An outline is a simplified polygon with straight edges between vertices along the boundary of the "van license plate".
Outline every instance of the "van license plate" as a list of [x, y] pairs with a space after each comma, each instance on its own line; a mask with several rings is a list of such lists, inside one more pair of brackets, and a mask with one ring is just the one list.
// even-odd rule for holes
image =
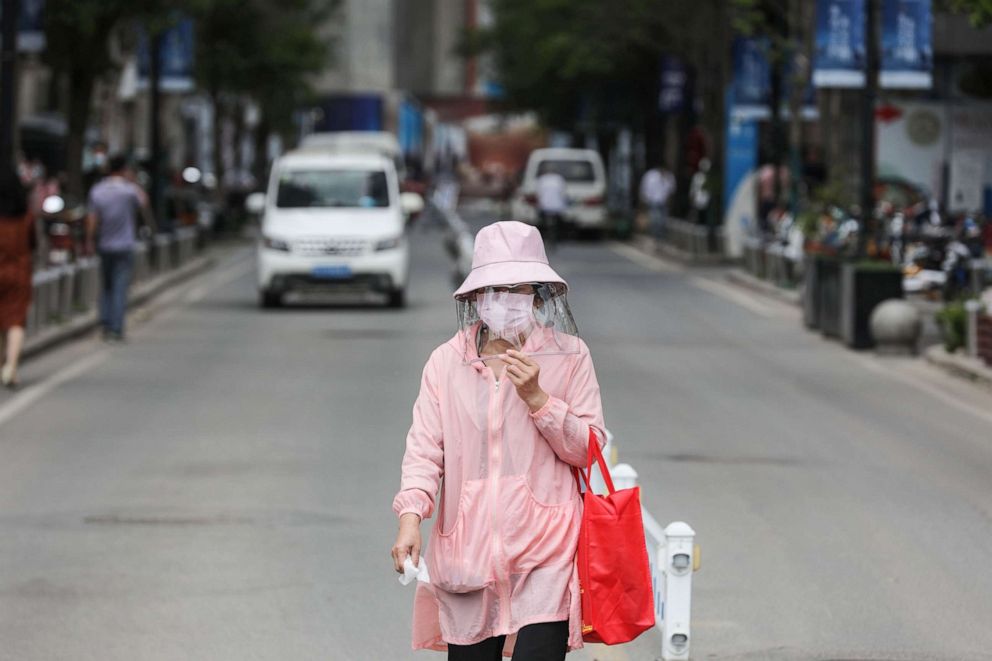
[[337, 266], [326, 266], [314, 267], [311, 272], [312, 277], [325, 280], [333, 280], [348, 279], [352, 277], [352, 272], [350, 267], [346, 265], [341, 265]]

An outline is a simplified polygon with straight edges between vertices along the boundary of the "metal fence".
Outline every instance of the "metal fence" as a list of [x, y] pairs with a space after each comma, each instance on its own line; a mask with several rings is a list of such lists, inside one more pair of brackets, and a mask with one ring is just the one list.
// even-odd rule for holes
[[719, 227], [698, 224], [670, 217], [665, 223], [662, 238], [663, 242], [685, 254], [691, 259], [722, 259], [724, 255], [724, 238], [723, 229]]
[[[71, 264], [38, 270], [33, 275], [32, 303], [28, 312], [26, 333], [30, 338], [44, 331], [70, 322], [74, 319], [95, 312], [99, 303], [100, 261], [98, 257], [81, 257]], [[195, 257], [199, 249], [199, 233], [196, 227], [184, 227], [171, 234], [157, 235], [147, 242], [141, 241], [135, 246], [132, 284], [139, 284], [184, 266]]]
[[[676, 521], [663, 528], [642, 503], [642, 512], [654, 598], [656, 627], [662, 636], [661, 658], [665, 661], [686, 660], [690, 658], [690, 635], [692, 575], [700, 567], [698, 547], [694, 542], [695, 532], [686, 522]], [[617, 451], [612, 434], [607, 430], [607, 444], [603, 453], [616, 489], [628, 489], [637, 486], [637, 474], [631, 465], [616, 462]], [[598, 469], [594, 468], [591, 487], [595, 493], [604, 493], [606, 488]]]
[[743, 244], [743, 267], [750, 274], [755, 277], [769, 282], [783, 288], [794, 289], [798, 287], [802, 280], [803, 274], [803, 262], [790, 256], [785, 245], [776, 241], [767, 241], [759, 237], [745, 237]]

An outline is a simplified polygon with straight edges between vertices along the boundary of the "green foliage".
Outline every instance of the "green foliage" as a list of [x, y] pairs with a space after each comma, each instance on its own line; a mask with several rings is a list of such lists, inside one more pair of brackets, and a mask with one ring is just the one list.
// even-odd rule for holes
[[626, 0], [622, 2], [603, 2], [599, 0], [493, 0], [494, 23], [490, 29], [467, 32], [458, 49], [464, 55], [492, 52], [510, 108], [537, 110], [547, 124], [563, 128], [573, 128], [577, 122], [576, 109], [580, 108], [581, 119], [588, 122], [634, 121], [655, 89], [658, 57], [664, 52], [682, 53], [707, 41], [700, 32], [704, 20], [722, 4], [717, 0], [700, 0], [692, 5], [654, 0]]
[[967, 14], [970, 22], [975, 28], [982, 28], [986, 27], [992, 23], [992, 0], [940, 0], [937, 4], [937, 9], [949, 11], [956, 13]]
[[936, 319], [941, 329], [945, 348], [950, 354], [965, 345], [967, 330], [967, 312], [963, 301], [956, 301], [948, 304], [936, 313]]

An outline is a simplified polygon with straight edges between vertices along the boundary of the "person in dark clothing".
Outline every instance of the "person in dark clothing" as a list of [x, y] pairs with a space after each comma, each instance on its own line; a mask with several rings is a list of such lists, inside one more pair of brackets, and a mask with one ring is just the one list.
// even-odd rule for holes
[[17, 370], [24, 341], [27, 313], [31, 301], [32, 285], [32, 247], [33, 219], [28, 210], [27, 193], [17, 175], [11, 172], [0, 181], [0, 343], [4, 349], [3, 366], [0, 370], [0, 381], [4, 387], [12, 389], [18, 387]]

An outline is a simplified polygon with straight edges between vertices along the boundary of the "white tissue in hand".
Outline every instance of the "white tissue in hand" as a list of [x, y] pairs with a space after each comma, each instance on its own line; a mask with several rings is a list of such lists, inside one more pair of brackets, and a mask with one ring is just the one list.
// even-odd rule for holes
[[413, 565], [412, 558], [408, 555], [404, 561], [404, 572], [402, 576], [398, 577], [399, 582], [405, 586], [410, 584], [414, 579], [426, 583], [430, 583], [427, 567], [423, 556], [420, 557], [419, 567]]

